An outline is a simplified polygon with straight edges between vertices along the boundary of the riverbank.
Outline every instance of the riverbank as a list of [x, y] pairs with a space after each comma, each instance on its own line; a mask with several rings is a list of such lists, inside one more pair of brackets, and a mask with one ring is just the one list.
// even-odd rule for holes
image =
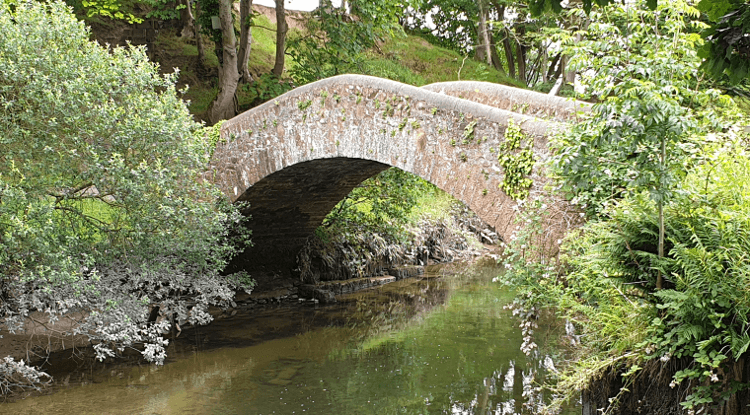
[[[485, 256], [493, 261], [500, 254], [499, 246], [486, 244], [497, 241], [497, 235], [465, 208], [455, 208], [449, 217], [438, 220], [425, 220], [413, 228], [411, 242], [404, 247], [386, 246], [391, 252], [397, 251], [397, 255], [384, 256], [373, 254], [381, 247], [371, 244], [351, 244], [351, 238], [322, 242], [312, 237], [300, 257], [319, 258], [333, 253], [338, 256], [337, 261], [317, 261], [317, 268], [308, 262], [304, 268], [306, 272], [296, 276], [279, 273], [269, 273], [253, 275], [256, 280], [256, 287], [251, 293], [237, 292], [229, 308], [210, 307], [208, 311], [215, 320], [207, 327], [220, 328], [221, 322], [241, 314], [264, 313], [268, 308], [332, 304], [348, 294], [423, 275], [427, 266], [459, 260], [468, 261]], [[90, 352], [91, 345], [86, 336], [65, 336], [77, 319], [62, 319], [52, 324], [42, 312], [33, 312], [23, 334], [5, 334], [0, 346], [0, 356], [12, 356], [16, 361], [23, 360], [29, 364], [47, 370], [50, 361], [77, 361], [76, 366], [94, 367], [95, 363], [83, 363], [94, 358]], [[69, 364], [56, 363], [57, 369], [51, 374], [56, 381], [70, 382]], [[141, 356], [136, 350], [126, 350], [123, 354], [125, 365], [140, 362]], [[172, 342], [186, 336], [198, 327], [183, 326], [172, 333]], [[377, 235], [367, 235], [372, 240], [387, 241]], [[335, 279], [343, 275], [358, 276], [355, 278]]]

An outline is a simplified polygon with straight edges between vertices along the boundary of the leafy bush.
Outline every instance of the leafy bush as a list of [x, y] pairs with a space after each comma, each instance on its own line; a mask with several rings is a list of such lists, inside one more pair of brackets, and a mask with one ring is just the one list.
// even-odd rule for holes
[[[156, 65], [149, 62], [142, 48], [104, 48], [89, 40], [89, 32], [61, 2], [20, 2], [5, 0], [0, 2], [0, 147], [0, 313], [8, 330], [20, 330], [31, 311], [43, 311], [52, 324], [62, 316], [80, 316], [76, 326], [55, 335], [82, 334], [90, 337], [100, 358], [114, 355], [119, 351], [145, 342], [144, 357], [160, 363], [164, 357], [162, 333], [174, 322], [204, 323], [211, 320], [206, 311], [209, 304], [227, 305], [241, 280], [218, 275], [246, 235], [240, 233], [236, 242], [228, 236], [241, 229], [242, 216], [213, 185], [199, 179], [208, 159], [209, 144], [195, 137], [197, 127], [175, 90], [176, 74], [161, 76]], [[149, 320], [149, 313], [157, 308], [166, 318], [158, 324]]]
[[364, 53], [386, 34], [392, 34], [399, 28], [396, 17], [400, 12], [400, 7], [394, 3], [382, 0], [374, 1], [350, 1], [347, 8], [333, 6], [330, 0], [325, 0], [312, 13], [312, 18], [307, 20], [307, 33], [292, 33], [288, 40], [290, 54], [296, 64], [288, 71], [298, 86], [336, 75], [352, 72], [351, 68], [360, 67], [364, 58]]
[[[698, 153], [706, 131], [716, 130], [737, 111], [731, 100], [717, 90], [701, 84], [700, 63], [696, 48], [702, 42], [699, 35], [692, 33], [692, 27], [703, 25], [697, 19], [700, 13], [686, 1], [659, 3], [657, 12], [651, 11], [643, 0], [633, 5], [612, 5], [592, 12], [587, 30], [571, 33], [565, 52], [571, 56], [571, 66], [581, 72], [581, 85], [585, 96], [599, 100], [589, 118], [577, 124], [555, 144], [557, 151], [555, 165], [558, 174], [564, 178], [564, 187], [594, 217], [611, 202], [632, 191], [649, 190], [655, 201], [667, 201], [671, 196], [671, 189]], [[583, 9], [571, 12], [583, 17]]]
[[[527, 242], [534, 226], [520, 233], [508, 250], [506, 282], [521, 290], [516, 306], [523, 311], [551, 305], [568, 321], [574, 322], [580, 333], [581, 347], [577, 354], [581, 360], [572, 364], [561, 378], [559, 390], [581, 390], [598, 373], [620, 360], [628, 363], [637, 372], [639, 363], [656, 358], [666, 361], [675, 358], [690, 358], [693, 364], [674, 375], [673, 385], [691, 380], [691, 390], [683, 405], [694, 408], [702, 404], [721, 401], [738, 390], [750, 388], [750, 384], [735, 381], [727, 367], [746, 354], [750, 344], [750, 272], [747, 267], [750, 244], [750, 154], [735, 145], [716, 153], [710, 162], [703, 163], [686, 176], [674, 198], [664, 209], [667, 255], [660, 259], [657, 253], [658, 229], [656, 204], [646, 192], [627, 197], [606, 211], [607, 220], [589, 223], [565, 241], [562, 248], [563, 253], [556, 264], [529, 256]], [[664, 289], [655, 290], [658, 273], [665, 277]]]
[[379, 232], [399, 239], [399, 235], [404, 234], [404, 226], [413, 219], [412, 211], [417, 205], [420, 198], [423, 194], [437, 191], [434, 186], [415, 175], [396, 168], [390, 168], [360, 184], [328, 214], [322, 226], [326, 228], [335, 226], [336, 232], [349, 233], [356, 233]]

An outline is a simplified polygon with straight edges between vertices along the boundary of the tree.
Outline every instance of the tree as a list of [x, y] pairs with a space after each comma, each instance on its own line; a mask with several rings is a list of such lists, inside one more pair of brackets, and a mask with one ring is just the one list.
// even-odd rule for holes
[[251, 50], [252, 36], [251, 28], [252, 24], [252, 0], [240, 0], [240, 27], [239, 60], [237, 63], [237, 68], [242, 82], [247, 83], [252, 82], [252, 77], [249, 72], [248, 63]]
[[429, 24], [427, 18], [433, 22], [434, 29], [430, 29], [428, 37], [434, 43], [465, 53], [474, 53], [477, 59], [490, 65], [527, 85], [533, 86], [538, 83], [546, 81], [549, 76], [561, 71], [562, 63], [559, 55], [550, 61], [547, 56], [551, 43], [550, 39], [561, 26], [567, 26], [563, 21], [567, 16], [547, 14], [533, 18], [528, 12], [528, 6], [524, 0], [493, 0], [476, 2], [467, 0], [427, 0], [420, 3], [407, 21], [408, 28], [425, 31]]
[[[207, 35], [216, 45], [215, 51], [220, 64], [218, 94], [207, 110], [208, 121], [213, 124], [221, 120], [232, 118], [237, 113], [235, 95], [240, 82], [251, 82], [252, 78], [249, 73], [248, 62], [252, 39], [251, 33], [252, 5], [252, 0], [240, 0], [240, 22], [239, 41], [235, 32], [234, 17], [232, 10], [233, 0], [199, 0], [199, 13], [197, 19], [203, 34]], [[212, 17], [218, 17], [221, 29], [213, 30]]]
[[283, 72], [285, 59], [286, 39], [288, 28], [286, 22], [285, 10], [284, 5], [284, 0], [275, 0], [276, 7], [275, 9], [277, 26], [276, 39], [275, 63], [272, 72], [276, 76], [280, 78]]
[[[329, 0], [324, 0], [312, 14], [312, 18], [307, 21], [307, 34], [289, 39], [290, 54], [296, 63], [290, 74], [298, 84], [302, 84], [347, 72], [360, 66], [362, 59], [362, 54], [384, 35], [393, 36], [398, 28], [398, 16], [403, 11], [402, 7], [389, 0], [366, 1], [360, 0], [347, 2], [348, 10], [343, 6], [336, 9]], [[361, 69], [355, 71], [361, 73]]]
[[[750, 75], [750, 13], [750, 3], [746, 0], [700, 0], [696, 8], [703, 12], [710, 24], [703, 29], [702, 34], [706, 42], [701, 49], [701, 54], [706, 60], [702, 66], [713, 78], [720, 81], [726, 79], [733, 85], [747, 80]], [[560, 13], [563, 9], [561, 0], [530, 0], [530, 9], [533, 15], [539, 15], [548, 10]], [[590, 13], [594, 4], [604, 6], [616, 2], [612, 0], [582, 0], [582, 6], [586, 13]], [[647, 0], [648, 7], [653, 10], [657, 7], [658, 0]]]
[[488, 65], [492, 66], [492, 54], [491, 49], [493, 44], [490, 40], [489, 28], [487, 23], [488, 15], [487, 5], [480, 0], [478, 3], [478, 8], [479, 18], [477, 24], [478, 39], [480, 43], [476, 45], [477, 56], [480, 60], [485, 61]]
[[[0, 149], [0, 312], [7, 330], [19, 330], [32, 311], [43, 311], [53, 323], [63, 315], [78, 320], [73, 328], [56, 334], [88, 335], [100, 359], [143, 343], [142, 353], [146, 359], [160, 363], [165, 355], [163, 333], [175, 324], [209, 322], [208, 304], [228, 305], [237, 286], [249, 287], [236, 276], [224, 277], [219, 273], [246, 238], [239, 227], [242, 216], [213, 185], [200, 179], [209, 157], [207, 142], [196, 134], [198, 127], [175, 90], [176, 74], [161, 76], [156, 65], [148, 61], [144, 48], [105, 48], [89, 40], [90, 33], [62, 2], [21, 2], [2, 0], [0, 6]], [[156, 309], [167, 318], [158, 322], [148, 319]]]
[[[675, 1], [652, 12], [642, 2], [626, 6], [612, 5], [601, 11], [591, 11], [592, 25], [586, 30], [575, 33], [569, 39], [566, 53], [571, 56], [571, 65], [581, 73], [586, 93], [600, 101], [594, 108], [590, 119], [576, 125], [559, 146], [557, 157], [558, 172], [567, 180], [569, 190], [596, 216], [611, 201], [629, 192], [648, 191], [658, 207], [659, 223], [658, 257], [664, 257], [664, 235], [663, 206], [672, 196], [674, 186], [684, 174], [687, 160], [698, 145], [694, 138], [700, 127], [719, 127], [720, 118], [717, 108], [731, 107], [727, 97], [722, 97], [718, 90], [703, 87], [698, 69], [701, 62], [696, 52], [700, 37], [686, 30], [699, 16], [698, 11], [683, 1]], [[660, 275], [655, 287], [662, 288], [662, 280]], [[583, 10], [572, 12], [582, 14]]]

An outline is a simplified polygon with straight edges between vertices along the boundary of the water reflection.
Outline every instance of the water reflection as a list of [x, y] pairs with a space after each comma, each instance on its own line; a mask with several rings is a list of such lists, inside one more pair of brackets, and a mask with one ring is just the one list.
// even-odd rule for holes
[[[461, 276], [438, 280], [433, 273], [423, 279], [398, 282], [381, 289], [344, 298], [340, 304], [332, 308], [302, 309], [284, 314], [285, 319], [336, 321], [347, 315], [351, 320], [345, 325], [309, 326], [296, 335], [262, 342], [253, 346], [191, 353], [163, 367], [134, 367], [91, 385], [67, 389], [53, 395], [38, 397], [10, 405], [0, 405], [0, 412], [16, 413], [203, 414], [498, 414], [506, 415], [536, 413], [546, 396], [537, 389], [538, 380], [555, 367], [550, 356], [540, 353], [528, 357], [519, 351], [521, 334], [509, 312], [502, 308], [513, 296], [491, 281], [497, 270], [480, 266]], [[232, 332], [239, 337], [244, 331], [235, 323]], [[311, 319], [311, 313], [323, 313], [329, 320], [319, 316]], [[545, 333], [541, 326], [537, 333]]]

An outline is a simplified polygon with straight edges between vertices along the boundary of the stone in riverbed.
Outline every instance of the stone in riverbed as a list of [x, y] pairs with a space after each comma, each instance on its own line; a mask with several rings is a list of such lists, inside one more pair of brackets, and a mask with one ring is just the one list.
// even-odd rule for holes
[[300, 297], [317, 299], [321, 303], [326, 304], [331, 303], [335, 303], [336, 301], [334, 293], [332, 291], [319, 288], [314, 285], [308, 284], [299, 285], [299, 289], [298, 293]]
[[360, 278], [346, 280], [330, 281], [323, 282], [318, 285], [319, 288], [331, 291], [337, 295], [350, 293], [376, 286], [377, 286], [392, 282], [396, 280], [396, 277], [386, 275], [384, 276]]
[[388, 273], [393, 276], [398, 280], [406, 278], [410, 278], [418, 276], [424, 274], [424, 267], [415, 265], [404, 265], [406, 266], [395, 267], [388, 270]]

